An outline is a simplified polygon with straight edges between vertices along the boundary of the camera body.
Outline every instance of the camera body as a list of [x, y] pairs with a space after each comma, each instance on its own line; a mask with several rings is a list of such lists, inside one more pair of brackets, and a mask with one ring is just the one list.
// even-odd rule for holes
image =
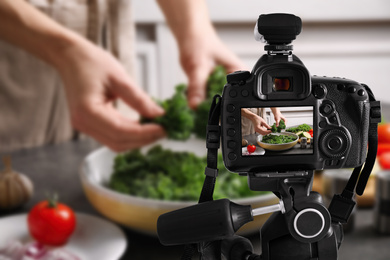
[[[222, 147], [223, 158], [226, 168], [233, 172], [241, 173], [292, 170], [310, 170], [330, 168], [352, 168], [362, 165], [366, 158], [370, 112], [370, 102], [365, 86], [354, 81], [342, 78], [337, 78], [310, 76], [309, 72], [299, 58], [288, 51], [283, 54], [265, 54], [258, 61], [251, 72], [247, 71], [237, 71], [227, 76], [227, 83], [224, 87], [222, 98], [221, 125]], [[267, 109], [270, 113], [270, 108], [286, 109], [291, 111], [298, 110], [305, 110], [306, 114], [312, 112], [312, 119], [308, 119], [313, 131], [313, 136], [311, 140], [310, 149], [299, 150], [299, 144], [287, 151], [266, 151], [261, 155], [250, 155], [244, 154], [245, 147], [242, 147], [242, 109]], [[286, 123], [288, 129], [289, 118]]]

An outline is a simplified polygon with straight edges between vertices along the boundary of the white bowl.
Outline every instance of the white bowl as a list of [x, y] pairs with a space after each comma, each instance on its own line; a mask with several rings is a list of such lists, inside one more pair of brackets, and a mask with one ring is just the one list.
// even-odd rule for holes
[[[198, 202], [186, 202], [159, 200], [133, 196], [117, 192], [108, 188], [107, 185], [113, 170], [113, 164], [116, 154], [107, 148], [103, 147], [92, 152], [85, 158], [81, 166], [80, 174], [82, 185], [87, 197], [92, 205], [105, 217], [130, 228], [146, 234], [157, 235], [157, 229], [156, 225], [158, 217], [162, 214], [170, 211], [196, 204]], [[188, 147], [199, 156], [204, 156], [206, 153], [205, 142], [202, 140], [190, 139], [184, 143], [167, 140], [163, 140], [153, 145], [160, 144], [165, 148], [171, 149], [175, 151], [188, 151]], [[277, 197], [271, 193], [264, 195], [234, 200], [233, 201], [237, 203], [247, 205], [251, 204], [253, 208], [270, 205], [278, 203]], [[269, 215], [255, 217], [255, 221], [249, 223], [242, 227], [241, 234], [257, 231], [269, 216]], [[152, 146], [148, 146], [142, 150], [147, 150]]]

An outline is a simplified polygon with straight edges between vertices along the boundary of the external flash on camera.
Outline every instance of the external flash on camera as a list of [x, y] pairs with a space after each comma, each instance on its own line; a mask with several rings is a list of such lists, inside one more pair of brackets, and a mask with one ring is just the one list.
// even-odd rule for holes
[[274, 91], [286, 91], [290, 90], [290, 86], [291, 86], [289, 78], [274, 78], [273, 81], [273, 87]]

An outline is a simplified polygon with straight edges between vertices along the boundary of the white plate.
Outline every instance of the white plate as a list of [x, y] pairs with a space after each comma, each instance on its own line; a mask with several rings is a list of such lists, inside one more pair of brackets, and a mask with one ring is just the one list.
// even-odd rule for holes
[[[100, 218], [86, 214], [76, 213], [77, 224], [76, 229], [67, 243], [64, 247], [66, 250], [83, 260], [97, 259], [102, 260], [118, 260], [124, 252], [127, 246], [127, 240], [122, 230], [114, 224]], [[11, 241], [19, 240], [24, 244], [33, 240], [29, 234], [27, 226], [27, 214], [21, 214], [8, 217], [0, 218], [0, 248], [3, 247]]]

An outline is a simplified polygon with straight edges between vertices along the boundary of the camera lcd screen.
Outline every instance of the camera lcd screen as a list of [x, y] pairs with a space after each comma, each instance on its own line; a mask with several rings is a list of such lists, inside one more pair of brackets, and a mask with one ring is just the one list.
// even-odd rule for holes
[[255, 107], [241, 108], [241, 124], [242, 146], [242, 156], [270, 156], [293, 155], [298, 155], [313, 154], [313, 137], [315, 133], [313, 133], [313, 106], [301, 106], [299, 107]]

